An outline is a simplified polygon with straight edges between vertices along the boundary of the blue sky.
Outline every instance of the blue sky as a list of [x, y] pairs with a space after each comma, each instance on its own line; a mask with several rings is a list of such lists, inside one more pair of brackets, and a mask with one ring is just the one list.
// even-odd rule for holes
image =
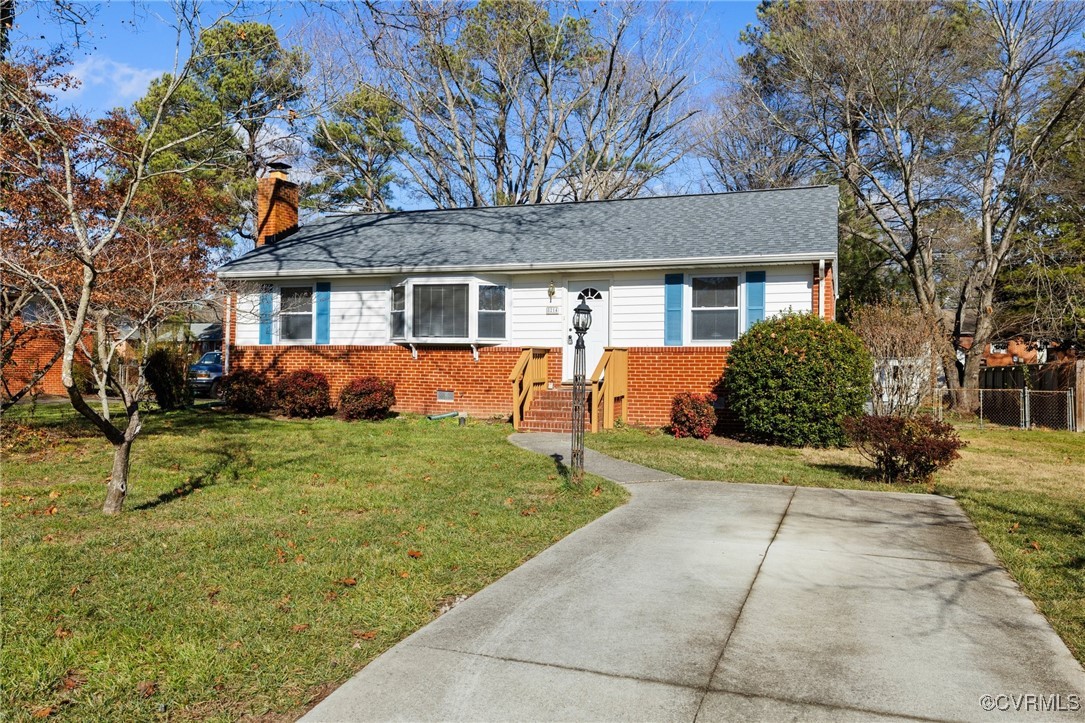
[[[75, 33], [71, 24], [59, 26], [49, 12], [51, 0], [17, 0], [17, 17], [12, 39], [14, 46], [30, 42], [39, 48], [61, 46], [68, 52], [73, 62], [71, 71], [83, 84], [66, 94], [64, 101], [93, 116], [118, 105], [128, 105], [143, 94], [150, 80], [173, 67], [176, 34], [168, 25], [172, 7], [164, 2], [127, 2], [120, 0], [75, 6], [89, 17], [91, 8], [96, 9], [91, 19]], [[738, 33], [755, 19], [756, 2], [673, 2], [670, 7], [697, 20], [697, 46], [703, 54], [702, 72], [708, 73], [728, 54], [737, 49]], [[245, 18], [272, 24], [284, 38], [291, 27], [304, 20], [313, 7], [303, 2], [277, 2], [252, 6]], [[215, 10], [214, 4], [208, 6], [209, 13]]]

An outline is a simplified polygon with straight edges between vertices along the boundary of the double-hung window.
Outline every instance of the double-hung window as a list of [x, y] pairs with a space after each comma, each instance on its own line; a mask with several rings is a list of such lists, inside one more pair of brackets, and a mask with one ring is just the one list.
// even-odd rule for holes
[[506, 331], [505, 298], [505, 286], [499, 285], [480, 285], [478, 289], [478, 337], [482, 339], [504, 339]]
[[739, 331], [739, 281], [737, 276], [703, 276], [692, 278], [692, 340], [697, 341], [710, 341], [715, 342], [737, 339]]
[[391, 331], [391, 337], [394, 339], [404, 339], [406, 330], [405, 327], [405, 316], [406, 288], [403, 284], [392, 288], [391, 307], [391, 317], [390, 321]]
[[314, 324], [313, 319], [313, 291], [311, 285], [301, 287], [281, 287], [280, 292], [280, 306], [279, 310], [280, 324], [280, 339], [287, 342], [312, 341]]

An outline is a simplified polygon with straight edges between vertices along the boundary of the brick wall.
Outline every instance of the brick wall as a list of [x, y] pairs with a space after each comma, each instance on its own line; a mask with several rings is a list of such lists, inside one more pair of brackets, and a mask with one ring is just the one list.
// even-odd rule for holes
[[628, 423], [656, 427], [669, 424], [672, 399], [677, 394], [685, 391], [702, 393], [714, 391], [724, 371], [730, 347], [635, 347], [629, 349]]
[[[14, 393], [18, 392], [25, 384], [33, 373], [47, 365], [64, 341], [58, 330], [30, 330], [20, 339], [9, 363], [3, 367], [2, 372], [6, 386]], [[61, 380], [61, 363], [59, 359], [35, 386], [35, 391], [42, 394], [67, 396]], [[12, 324], [15, 334], [21, 329], [21, 321], [17, 318]], [[82, 362], [86, 359], [77, 351], [77, 360]]]
[[[413, 358], [410, 348], [397, 345], [375, 346], [323, 346], [232, 346], [230, 357], [231, 370], [245, 368], [266, 371], [273, 379], [285, 373], [299, 369], [309, 369], [325, 374], [329, 380], [333, 400], [337, 399], [342, 386], [353, 378], [373, 374], [396, 383], [397, 411], [426, 414], [461, 410], [475, 416], [512, 415], [511, 387], [508, 378], [522, 351], [519, 347], [491, 347], [479, 349], [479, 361], [475, 361], [470, 348], [455, 346], [418, 346], [418, 359]], [[559, 384], [561, 376], [561, 350], [556, 348], [548, 356], [548, 368], [551, 380]], [[454, 402], [438, 402], [435, 397], [438, 390], [454, 391]]]
[[824, 308], [824, 319], [829, 320], [835, 320], [835, 305], [834, 272], [832, 263], [826, 263], [824, 279], [818, 280], [819, 264], [813, 264], [813, 282], [811, 290], [811, 310], [814, 315], [819, 315], [822, 308]]

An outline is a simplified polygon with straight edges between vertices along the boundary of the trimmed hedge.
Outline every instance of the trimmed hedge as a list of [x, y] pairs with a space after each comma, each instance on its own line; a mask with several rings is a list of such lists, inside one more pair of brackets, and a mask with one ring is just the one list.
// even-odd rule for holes
[[375, 376], [367, 376], [354, 379], [344, 386], [339, 397], [338, 415], [344, 420], [351, 421], [360, 419], [375, 420], [386, 418], [396, 402], [394, 383]]
[[729, 408], [733, 410], [749, 434], [763, 441], [788, 446], [842, 446], [848, 441], [842, 426], [843, 419], [861, 414], [871, 385], [873, 362], [860, 339], [846, 327], [810, 314], [789, 314], [757, 323], [736, 341], [730, 353], [723, 381]]
[[275, 394], [271, 384], [264, 374], [244, 369], [240, 369], [221, 378], [222, 399], [227, 406], [239, 412], [250, 413], [263, 413], [268, 411], [275, 405]]
[[693, 437], [706, 440], [711, 434], [718, 419], [712, 403], [717, 399], [716, 395], [711, 393], [703, 394], [684, 392], [676, 395], [672, 402], [670, 431], [676, 438]]
[[303, 369], [286, 374], [279, 379], [275, 387], [277, 404], [287, 417], [311, 418], [328, 415], [331, 411], [329, 382], [324, 374]]

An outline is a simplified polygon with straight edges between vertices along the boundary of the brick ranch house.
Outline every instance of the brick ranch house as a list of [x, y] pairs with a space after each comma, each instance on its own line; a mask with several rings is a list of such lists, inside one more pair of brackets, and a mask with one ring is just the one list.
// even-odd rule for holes
[[397, 410], [422, 413], [456, 411], [478, 416], [511, 415], [518, 429], [564, 429], [570, 416], [567, 383], [572, 377], [572, 309], [584, 299], [592, 309], [592, 324], [585, 338], [591, 386], [591, 427], [610, 426], [619, 415], [628, 423], [658, 426], [668, 423], [672, 396], [683, 391], [710, 392], [721, 377], [732, 342], [756, 321], [790, 310], [834, 318], [838, 193], [835, 186], [525, 206], [332, 215], [298, 228], [297, 188], [280, 168], [260, 180], [257, 248], [217, 270], [231, 288], [226, 301], [224, 346], [226, 370], [255, 369], [275, 376], [298, 369], [312, 369], [328, 376], [333, 396], [351, 378], [373, 374], [396, 382]]

